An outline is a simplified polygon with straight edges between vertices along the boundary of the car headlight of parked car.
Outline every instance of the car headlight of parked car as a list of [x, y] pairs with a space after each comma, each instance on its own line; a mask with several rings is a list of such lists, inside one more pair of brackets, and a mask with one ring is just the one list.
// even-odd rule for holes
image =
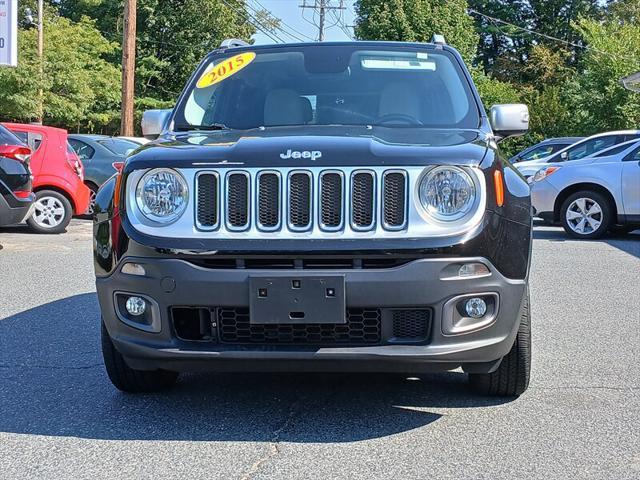
[[422, 179], [419, 188], [419, 200], [426, 212], [433, 218], [439, 221], [455, 221], [465, 216], [473, 208], [476, 198], [476, 187], [470, 175], [460, 168], [452, 166], [441, 166], [429, 170]]
[[169, 224], [181, 217], [187, 207], [188, 199], [188, 186], [182, 175], [171, 169], [161, 168], [149, 171], [139, 180], [136, 190], [136, 201], [139, 209], [146, 218], [155, 222], [163, 224]]
[[543, 180], [545, 179], [552, 174], [560, 169], [562, 167], [558, 167], [552, 166], [554, 167], [547, 167], [537, 171], [533, 177], [529, 177], [533, 179], [529, 182], [531, 183], [538, 182]]

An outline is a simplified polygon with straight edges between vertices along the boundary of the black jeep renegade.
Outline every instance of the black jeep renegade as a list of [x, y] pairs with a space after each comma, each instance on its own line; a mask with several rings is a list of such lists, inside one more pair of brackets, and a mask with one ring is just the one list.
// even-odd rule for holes
[[531, 243], [531, 210], [528, 183], [498, 154], [498, 140], [527, 131], [528, 113], [524, 105], [500, 105], [492, 108], [490, 121], [459, 53], [443, 44], [372, 42], [250, 46], [239, 41], [227, 41], [203, 60], [171, 112], [149, 111], [143, 120], [144, 134], [160, 136], [128, 158], [122, 172], [108, 181], [97, 195], [95, 218], [95, 265], [102, 318], [102, 343], [107, 373], [116, 387], [128, 392], [148, 391], [172, 385], [180, 372], [199, 370], [250, 371], [284, 370], [404, 372], [411, 373], [462, 368], [481, 394], [519, 395], [528, 387], [530, 367], [530, 325], [528, 279]]

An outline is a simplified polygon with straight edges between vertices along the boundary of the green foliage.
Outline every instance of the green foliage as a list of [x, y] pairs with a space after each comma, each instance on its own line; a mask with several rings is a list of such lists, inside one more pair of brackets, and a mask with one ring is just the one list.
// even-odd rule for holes
[[[224, 38], [242, 38], [248, 41], [255, 30], [248, 20], [243, 0], [138, 0], [137, 31], [137, 51], [136, 96], [144, 101], [145, 105], [161, 105], [175, 100], [192, 72], [207, 53], [218, 47]], [[116, 41], [121, 42], [123, 0], [60, 0], [60, 9], [62, 14], [77, 21], [83, 14], [95, 19], [100, 30]], [[113, 61], [120, 64], [120, 52]]]
[[607, 22], [599, 22], [582, 18], [576, 26], [590, 47], [584, 57], [579, 83], [579, 94], [575, 100], [586, 119], [582, 124], [582, 133], [587, 134], [605, 130], [632, 128], [637, 128], [640, 123], [640, 95], [625, 89], [620, 82], [621, 78], [636, 72], [640, 71], [640, 25], [620, 21], [614, 14]]
[[46, 41], [42, 82], [39, 81], [39, 61], [37, 55], [37, 33], [36, 29], [20, 30], [19, 35], [19, 67], [14, 69], [0, 69], [0, 111], [3, 117], [20, 121], [30, 121], [38, 117], [38, 88], [42, 88], [44, 92], [44, 113], [46, 122], [50, 124], [90, 129], [95, 125], [106, 125], [118, 115], [120, 76], [118, 67], [104, 60], [117, 48], [98, 32], [93, 21], [83, 17], [77, 23], [55, 15], [48, 15], [44, 30]]
[[466, 13], [467, 4], [466, 0], [358, 0], [356, 4], [357, 17], [355, 30], [356, 38], [364, 40], [387, 40], [429, 42], [433, 34], [443, 34], [447, 42], [457, 48], [465, 60], [470, 62], [474, 56], [478, 39], [473, 27], [473, 20]]

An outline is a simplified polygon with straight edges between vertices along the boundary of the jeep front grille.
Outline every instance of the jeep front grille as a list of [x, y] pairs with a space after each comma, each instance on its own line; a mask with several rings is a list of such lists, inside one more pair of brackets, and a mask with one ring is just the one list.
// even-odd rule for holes
[[271, 170], [233, 170], [229, 172], [200, 172], [196, 178], [196, 227], [202, 231], [215, 230], [223, 226], [230, 231], [254, 230], [265, 232], [284, 230], [292, 232], [304, 232], [316, 229], [326, 232], [340, 232], [348, 230], [355, 232], [375, 231], [379, 226], [388, 231], [403, 230], [407, 225], [408, 193], [409, 189], [407, 172], [403, 170], [355, 170], [346, 173], [336, 170], [292, 170], [282, 172]]
[[296, 230], [305, 230], [311, 227], [312, 209], [312, 177], [310, 173], [306, 172], [296, 172], [289, 176], [288, 204], [289, 208], [288, 212], [289, 228]]
[[226, 204], [226, 209], [227, 227], [231, 230], [241, 230], [245, 229], [249, 226], [250, 212], [250, 178], [248, 173], [244, 172], [233, 172], [228, 174], [227, 179]]
[[219, 211], [218, 207], [219, 197], [218, 186], [219, 184], [218, 175], [214, 173], [203, 173], [197, 177], [197, 191], [196, 204], [197, 206], [196, 219], [198, 227], [204, 229], [212, 229], [218, 226]]
[[406, 173], [402, 171], [393, 171], [389, 172], [385, 172], [383, 179], [383, 207], [384, 226], [390, 229], [403, 229], [406, 223]]
[[352, 175], [351, 204], [351, 217], [352, 227], [359, 230], [367, 230], [373, 227], [375, 216], [375, 176], [373, 172], [357, 172]]

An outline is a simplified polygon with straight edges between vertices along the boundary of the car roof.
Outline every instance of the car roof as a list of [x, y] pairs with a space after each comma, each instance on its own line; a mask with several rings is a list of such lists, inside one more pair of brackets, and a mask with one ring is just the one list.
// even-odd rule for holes
[[552, 138], [549, 138], [540, 143], [564, 143], [569, 142], [574, 143], [582, 140], [587, 137], [556, 137]]
[[90, 140], [100, 140], [108, 139], [113, 138], [107, 135], [93, 134], [69, 134], [69, 137], [72, 138]]
[[33, 124], [14, 123], [8, 122], [2, 122], [2, 125], [11, 130], [13, 128], [25, 130], [29, 131], [42, 132], [54, 132], [60, 134], [68, 134], [67, 130], [55, 127]]

